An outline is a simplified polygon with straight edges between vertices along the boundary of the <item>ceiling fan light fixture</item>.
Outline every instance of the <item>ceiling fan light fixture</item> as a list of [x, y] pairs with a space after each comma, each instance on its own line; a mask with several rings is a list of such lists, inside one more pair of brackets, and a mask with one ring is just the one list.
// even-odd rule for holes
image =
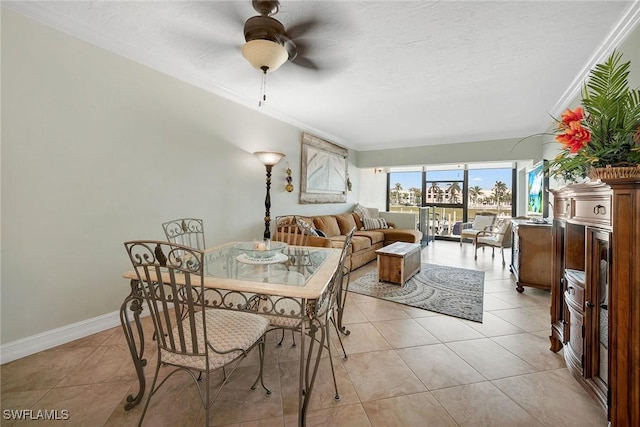
[[270, 73], [276, 70], [288, 60], [289, 55], [286, 49], [280, 44], [273, 41], [261, 39], [247, 41], [242, 47], [242, 53], [245, 58], [254, 68], [264, 71], [265, 66]]

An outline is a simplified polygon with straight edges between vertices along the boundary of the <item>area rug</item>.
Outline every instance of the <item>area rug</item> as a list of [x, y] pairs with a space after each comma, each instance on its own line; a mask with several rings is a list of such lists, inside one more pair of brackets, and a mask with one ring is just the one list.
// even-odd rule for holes
[[376, 269], [349, 284], [349, 291], [415, 307], [447, 315], [482, 323], [483, 315], [483, 305], [484, 271], [480, 271], [439, 265], [423, 263], [420, 272], [415, 275], [402, 286], [386, 282], [379, 282]]

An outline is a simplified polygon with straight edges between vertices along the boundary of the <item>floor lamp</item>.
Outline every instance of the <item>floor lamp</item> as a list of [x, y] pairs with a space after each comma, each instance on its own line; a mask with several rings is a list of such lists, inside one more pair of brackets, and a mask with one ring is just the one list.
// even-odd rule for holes
[[271, 204], [270, 197], [271, 175], [273, 166], [279, 162], [285, 155], [281, 153], [273, 152], [255, 152], [254, 154], [262, 161], [266, 168], [266, 186], [265, 209], [265, 215], [264, 219], [265, 223], [264, 240], [270, 239], [271, 235], [270, 230], [270, 210]]

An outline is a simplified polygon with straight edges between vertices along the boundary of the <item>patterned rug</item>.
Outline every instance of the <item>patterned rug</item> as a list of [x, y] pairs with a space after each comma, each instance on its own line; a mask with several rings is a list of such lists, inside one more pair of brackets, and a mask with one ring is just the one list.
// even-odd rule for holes
[[407, 305], [439, 313], [482, 323], [483, 315], [483, 303], [484, 271], [466, 269], [423, 263], [420, 272], [415, 275], [402, 286], [386, 282], [378, 282], [376, 269], [349, 284], [349, 291]]

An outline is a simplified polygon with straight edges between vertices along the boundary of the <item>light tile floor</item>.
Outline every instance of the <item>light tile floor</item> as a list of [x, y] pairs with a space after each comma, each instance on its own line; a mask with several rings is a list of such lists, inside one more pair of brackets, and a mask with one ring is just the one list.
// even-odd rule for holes
[[[438, 241], [422, 250], [422, 262], [485, 270], [484, 324], [472, 322], [350, 293], [345, 318], [351, 334], [342, 338], [349, 357], [345, 361], [337, 351], [333, 353], [341, 400], [335, 401], [328, 357], [322, 359], [307, 418], [307, 426], [607, 426], [605, 413], [567, 371], [562, 355], [549, 352], [549, 292], [527, 288], [523, 294], [516, 293], [513, 277], [498, 255], [492, 259], [489, 249], [474, 261], [472, 245]], [[69, 418], [66, 422], [1, 420], [1, 426], [15, 425], [136, 426], [142, 409], [123, 410], [125, 396], [136, 389], [135, 375], [121, 329], [117, 327], [1, 366], [1, 410], [21, 409], [68, 410]], [[291, 348], [291, 335], [287, 333], [283, 347], [276, 347], [273, 332], [267, 343], [265, 379], [273, 394], [267, 395], [259, 388], [252, 392], [249, 387], [257, 371], [256, 352], [243, 362], [214, 404], [210, 421], [212, 425], [245, 426], [296, 426], [297, 420], [298, 348]], [[179, 426], [204, 425], [204, 414], [191, 378], [182, 374], [171, 377], [152, 400], [144, 426]], [[148, 367], [145, 374], [150, 382], [156, 354], [151, 336], [151, 325], [146, 321]], [[352, 281], [375, 267], [375, 262], [352, 272]]]

